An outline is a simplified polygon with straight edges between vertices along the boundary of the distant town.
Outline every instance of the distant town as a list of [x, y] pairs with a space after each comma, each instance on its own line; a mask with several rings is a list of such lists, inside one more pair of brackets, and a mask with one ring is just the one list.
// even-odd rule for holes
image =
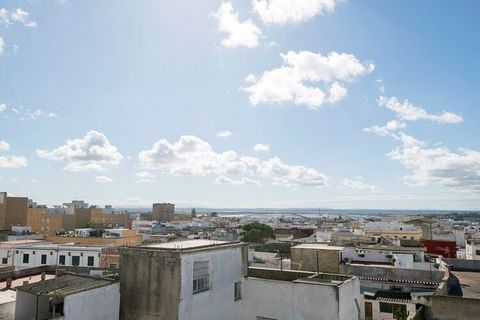
[[477, 319], [480, 309], [480, 226], [477, 215], [467, 212], [432, 212], [422, 215], [418, 211], [406, 214], [354, 213], [312, 212], [289, 210], [282, 211], [250, 210], [231, 212], [190, 209], [177, 211], [173, 203], [153, 203], [151, 210], [116, 209], [110, 205], [98, 206], [78, 199], [48, 208], [27, 197], [11, 196], [5, 192], [0, 192], [0, 220], [2, 240], [0, 244], [0, 313], [3, 319], [291, 319]]

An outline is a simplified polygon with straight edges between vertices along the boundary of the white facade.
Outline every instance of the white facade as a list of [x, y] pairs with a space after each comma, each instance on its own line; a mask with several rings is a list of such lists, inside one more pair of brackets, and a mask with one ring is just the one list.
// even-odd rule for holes
[[359, 315], [360, 285], [358, 279], [353, 279], [342, 284], [339, 288], [339, 296], [337, 296], [336, 287], [312, 282], [299, 280], [295, 281], [282, 281], [254, 278], [246, 278], [243, 283], [243, 307], [241, 313], [240, 319], [258, 319], [293, 320], [304, 320], [308, 319], [323, 320], [354, 320], [359, 319]]
[[119, 320], [120, 300], [120, 283], [114, 283], [114, 284], [77, 293], [66, 296], [64, 300], [64, 316], [60, 319], [70, 320]]
[[34, 244], [18, 244], [9, 248], [0, 248], [0, 256], [4, 264], [15, 265], [15, 270], [19, 270], [49, 265], [52, 266], [57, 265], [61, 266], [96, 267], [100, 267], [100, 257], [102, 247], [86, 247], [71, 245], [57, 245], [49, 243]]
[[470, 240], [466, 240], [465, 252], [465, 256], [467, 260], [480, 260], [480, 239], [468, 239]]
[[[208, 319], [213, 320], [236, 319], [244, 319], [236, 316], [241, 312], [241, 300], [236, 302], [234, 299], [234, 283], [243, 281], [242, 280], [247, 270], [243, 270], [242, 251], [241, 247], [227, 247], [216, 250], [204, 250], [182, 254], [181, 267], [181, 289], [179, 309], [179, 319], [186, 320], [193, 320]], [[208, 261], [210, 276], [210, 289], [202, 292], [193, 293], [193, 263], [197, 262]]]

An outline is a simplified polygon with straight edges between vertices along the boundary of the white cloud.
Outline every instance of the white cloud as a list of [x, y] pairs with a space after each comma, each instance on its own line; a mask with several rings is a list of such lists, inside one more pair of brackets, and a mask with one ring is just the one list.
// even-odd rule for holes
[[107, 176], [98, 176], [96, 177], [95, 178], [95, 182], [100, 183], [110, 183], [115, 181], [111, 178]]
[[228, 130], [222, 130], [224, 131], [220, 131], [215, 135], [218, 137], [223, 138], [227, 138], [233, 136], [233, 132], [232, 132]]
[[5, 103], [0, 103], [0, 113], [5, 111], [7, 108]]
[[443, 111], [439, 114], [430, 114], [424, 109], [420, 107], [415, 106], [406, 100], [402, 103], [395, 97], [388, 98], [384, 96], [381, 96], [378, 101], [379, 105], [387, 108], [391, 110], [396, 113], [397, 117], [402, 120], [412, 121], [421, 120], [428, 120], [436, 122], [444, 123], [448, 123], [452, 124], [462, 122], [463, 118], [455, 113]]
[[20, 8], [18, 8], [14, 11], [10, 12], [10, 21], [14, 23], [17, 22], [22, 24], [27, 27], [37, 27], [37, 22], [35, 21], [29, 20], [29, 13], [25, 11]]
[[118, 151], [116, 147], [109, 142], [107, 138], [103, 133], [96, 131], [89, 131], [84, 137], [71, 140], [67, 140], [65, 144], [57, 148], [50, 151], [46, 150], [36, 150], [36, 154], [41, 158], [57, 161], [66, 161], [67, 163], [64, 169], [71, 172], [86, 171], [104, 171], [111, 168], [118, 167], [123, 157]]
[[375, 82], [376, 85], [380, 92], [383, 94], [385, 93], [385, 85], [383, 79], [377, 79]]
[[217, 12], [212, 14], [213, 17], [217, 19], [218, 23], [217, 27], [219, 31], [227, 34], [226, 38], [222, 40], [222, 45], [226, 47], [231, 48], [242, 46], [250, 48], [258, 46], [259, 42], [259, 38], [261, 35], [261, 30], [249, 19], [242, 21], [239, 20], [239, 16], [232, 6], [231, 2], [223, 2], [220, 6]]
[[405, 181], [409, 184], [422, 186], [432, 184], [437, 184], [454, 190], [480, 192], [480, 152], [468, 149], [460, 149], [458, 153], [452, 152], [447, 148], [443, 146], [428, 148], [425, 143], [403, 133], [399, 134], [402, 145], [391, 151], [388, 155], [390, 159], [398, 161], [413, 173], [405, 177]]
[[270, 146], [266, 144], [256, 144], [253, 149], [254, 151], [261, 152], [269, 152], [270, 150]]
[[276, 24], [280, 25], [291, 24], [297, 24], [311, 19], [317, 15], [321, 15], [326, 12], [333, 12], [337, 3], [341, 1], [337, 0], [259, 0], [252, 0], [252, 5], [253, 9], [259, 16], [263, 23], [268, 24]]
[[368, 132], [376, 134], [380, 136], [394, 135], [393, 132], [406, 127], [406, 124], [398, 121], [397, 120], [393, 120], [388, 122], [383, 126], [374, 125], [374, 126], [366, 128], [363, 129], [364, 132]]
[[5, 141], [4, 140], [0, 140], [0, 151], [8, 151], [10, 149], [10, 145]]
[[197, 176], [214, 175], [229, 175], [248, 174], [254, 177], [261, 178], [271, 179], [273, 185], [298, 186], [325, 186], [328, 180], [327, 176], [317, 170], [298, 165], [290, 165], [283, 163], [277, 156], [268, 160], [262, 160], [252, 157], [240, 156], [234, 151], [227, 151], [218, 153], [213, 150], [209, 143], [195, 136], [189, 135], [185, 135], [180, 137], [178, 141], [172, 144], [166, 140], [162, 139], [155, 143], [151, 149], [141, 151], [138, 156], [141, 168], [152, 170], [159, 170], [164, 173], [175, 175], [193, 175]]
[[0, 35], [0, 54], [1, 56], [4, 52], [4, 48], [5, 44], [4, 40]]
[[152, 183], [156, 182], [156, 176], [152, 174], [147, 171], [142, 171], [135, 174], [135, 175], [137, 178], [138, 179], [133, 182], [135, 183]]
[[[322, 106], [325, 102], [335, 103], [347, 96], [347, 90], [343, 87], [342, 82], [350, 82], [373, 71], [374, 65], [368, 62], [362, 63], [352, 54], [332, 52], [325, 56], [307, 51], [296, 52], [290, 51], [286, 54], [281, 54], [283, 65], [279, 68], [266, 71], [259, 77], [250, 74], [244, 80], [251, 85], [242, 89], [248, 93], [250, 103], [255, 106], [261, 103], [278, 103], [292, 102], [298, 105], [305, 105], [313, 110]], [[323, 85], [323, 89], [308, 85], [313, 82]]]
[[41, 109], [37, 109], [33, 110], [28, 108], [21, 107], [13, 108], [12, 106], [12, 111], [19, 115], [21, 120], [34, 120], [38, 118], [55, 118], [58, 116], [56, 113], [42, 110]]
[[215, 183], [218, 184], [222, 185], [239, 186], [245, 185], [246, 186], [262, 186], [261, 182], [260, 181], [247, 178], [242, 178], [238, 180], [235, 180], [225, 176], [220, 176], [215, 179]]
[[373, 191], [378, 190], [381, 188], [380, 187], [375, 185], [366, 183], [360, 180], [344, 179], [343, 180], [343, 186], [348, 188], [360, 190], [368, 190]]
[[15, 168], [26, 167], [27, 165], [27, 160], [25, 157], [21, 156], [0, 156], [0, 169]]

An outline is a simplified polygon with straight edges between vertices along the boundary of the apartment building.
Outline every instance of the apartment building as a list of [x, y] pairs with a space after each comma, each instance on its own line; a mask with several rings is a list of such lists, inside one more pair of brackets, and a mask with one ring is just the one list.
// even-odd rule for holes
[[0, 192], [0, 230], [10, 230], [12, 226], [25, 226], [26, 224], [27, 211], [29, 202], [27, 197], [9, 197], [6, 192]]
[[154, 203], [152, 207], [152, 219], [157, 221], [160, 222], [169, 222], [173, 219], [175, 212], [175, 205], [170, 203]]
[[465, 258], [468, 260], [480, 260], [480, 239], [468, 239], [466, 240], [465, 253]]

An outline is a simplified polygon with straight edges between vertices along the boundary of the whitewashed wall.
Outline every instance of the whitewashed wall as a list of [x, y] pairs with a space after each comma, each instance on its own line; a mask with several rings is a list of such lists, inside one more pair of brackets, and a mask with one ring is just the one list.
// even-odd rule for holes
[[64, 319], [87, 320], [119, 320], [120, 300], [120, 283], [115, 283], [110, 285], [70, 295], [65, 298], [64, 303]]

